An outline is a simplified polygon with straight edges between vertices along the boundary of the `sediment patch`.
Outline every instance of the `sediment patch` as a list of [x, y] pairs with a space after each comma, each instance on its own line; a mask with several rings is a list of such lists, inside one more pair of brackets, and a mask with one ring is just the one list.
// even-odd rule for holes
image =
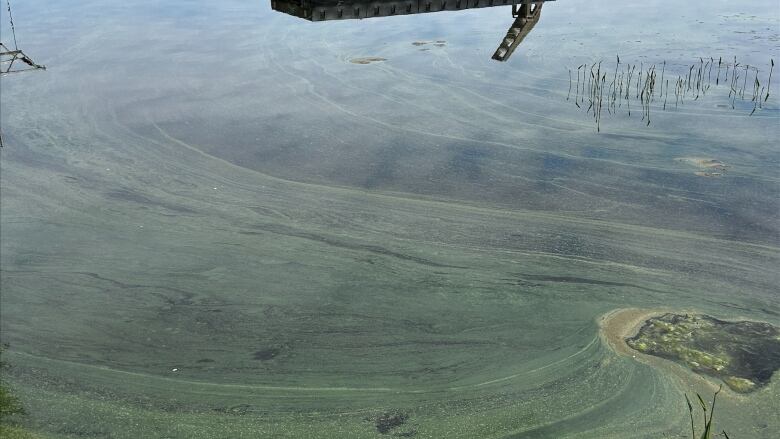
[[601, 323], [602, 336], [616, 352], [634, 357], [638, 354], [669, 360], [684, 366], [695, 373], [721, 379], [733, 392], [750, 393], [768, 384], [773, 374], [780, 366], [780, 329], [768, 323], [751, 321], [728, 321], [697, 313], [679, 313], [668, 311], [654, 311], [634, 309], [626, 309], [612, 312], [603, 317]]

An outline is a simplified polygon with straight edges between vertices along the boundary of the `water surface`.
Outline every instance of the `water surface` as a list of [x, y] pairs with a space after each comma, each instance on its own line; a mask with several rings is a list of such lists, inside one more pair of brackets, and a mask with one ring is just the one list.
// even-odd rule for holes
[[[597, 317], [623, 307], [691, 309], [725, 319], [752, 319], [780, 325], [778, 286], [778, 90], [750, 117], [751, 103], [739, 101], [732, 110], [728, 86], [716, 85], [704, 97], [664, 111], [654, 106], [651, 124], [623, 111], [602, 117], [599, 132], [591, 116], [568, 100], [569, 70], [592, 63], [666, 64], [667, 74], [682, 75], [701, 58], [734, 59], [766, 72], [778, 53], [780, 10], [774, 1], [626, 4], [612, 0], [546, 2], [538, 23], [505, 63], [491, 59], [513, 21], [511, 6], [371, 19], [310, 22], [254, 1], [30, 2], [13, 4], [20, 45], [49, 70], [2, 78], [2, 332], [6, 378], [29, 412], [20, 423], [54, 438], [378, 437], [395, 434], [434, 438], [517, 437], [640, 438], [683, 437], [689, 427], [683, 394], [711, 390], [693, 375], [688, 380], [616, 354], [599, 339]], [[777, 377], [749, 397], [724, 392], [719, 399], [718, 426], [732, 437], [771, 438], [780, 433], [778, 383]], [[721, 177], [701, 177], [697, 158], [716, 160], [729, 166]]]

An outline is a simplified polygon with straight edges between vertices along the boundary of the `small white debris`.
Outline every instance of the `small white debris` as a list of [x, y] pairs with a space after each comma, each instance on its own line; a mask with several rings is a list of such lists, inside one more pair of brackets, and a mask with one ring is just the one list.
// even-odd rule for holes
[[217, 190], [217, 187], [214, 187], [213, 190]]
[[174, 368], [170, 370], [173, 372], [177, 372], [178, 370], [178, 368]]

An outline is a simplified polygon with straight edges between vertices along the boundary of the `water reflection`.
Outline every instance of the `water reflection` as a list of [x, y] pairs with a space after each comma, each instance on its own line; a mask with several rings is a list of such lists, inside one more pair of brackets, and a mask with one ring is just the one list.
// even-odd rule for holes
[[493, 0], [424, 0], [386, 1], [362, 1], [346, 2], [338, 0], [271, 0], [271, 9], [311, 21], [320, 21], [370, 18], [438, 12], [512, 5], [512, 15], [515, 19], [492, 57], [496, 61], [506, 61], [523, 40], [531, 31], [539, 20], [543, 1]]

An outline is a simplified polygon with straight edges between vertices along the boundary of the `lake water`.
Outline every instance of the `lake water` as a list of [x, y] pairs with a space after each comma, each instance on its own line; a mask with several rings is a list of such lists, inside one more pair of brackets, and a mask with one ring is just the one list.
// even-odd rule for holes
[[[675, 3], [561, 0], [544, 4], [538, 22], [505, 62], [491, 59], [515, 19], [509, 6], [354, 20], [311, 21], [272, 9], [269, 1], [28, 1], [12, 3], [19, 47], [48, 70], [2, 77], [1, 322], [5, 381], [27, 409], [19, 424], [50, 438], [628, 438], [690, 437], [686, 395], [713, 393], [706, 381], [615, 353], [599, 335], [598, 317], [618, 308], [695, 310], [724, 319], [752, 319], [780, 325], [779, 267], [780, 153], [780, 71], [766, 89], [772, 60], [780, 61], [780, 7], [776, 1]], [[780, 435], [780, 382], [776, 375], [766, 388], [746, 396], [725, 392], [719, 398], [715, 425], [733, 438], [773, 438]], [[646, 115], [640, 97], [652, 65], [658, 76]], [[596, 70], [605, 82], [592, 107]], [[685, 98], [675, 97], [678, 78], [684, 78]]]

